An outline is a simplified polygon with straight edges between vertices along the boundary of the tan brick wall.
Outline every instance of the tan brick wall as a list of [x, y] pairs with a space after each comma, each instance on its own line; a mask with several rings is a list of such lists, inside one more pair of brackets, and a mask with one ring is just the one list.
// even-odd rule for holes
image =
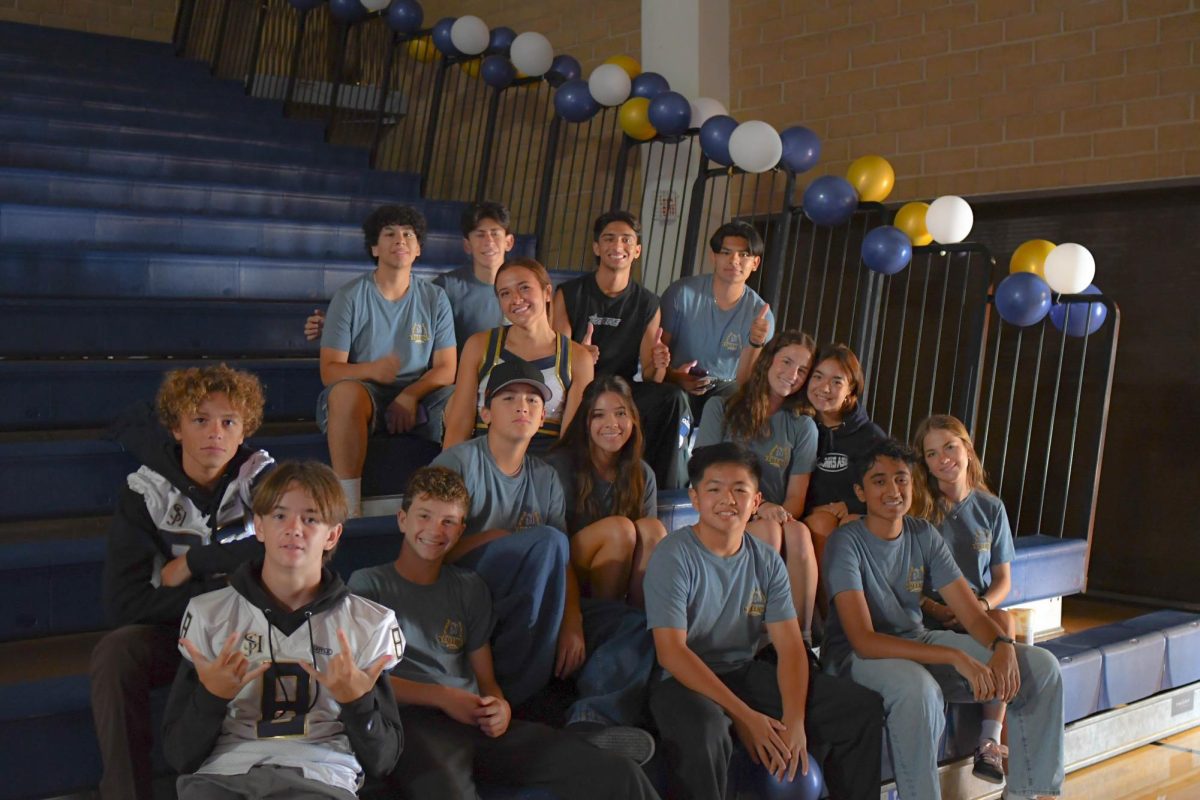
[[862, 0], [816, 3], [805, 0], [731, 0], [731, 111], [739, 120], [763, 119], [780, 128], [804, 123], [823, 139], [823, 155], [816, 174], [843, 174], [850, 160], [865, 154], [884, 155], [898, 175], [893, 201], [952, 193], [966, 195], [1156, 180], [1200, 175], [1200, 123], [1196, 99], [1200, 86], [1200, 11], [1191, 0], [979, 0]]
[[0, 0], [0, 20], [164, 42], [170, 41], [174, 27], [177, 0]]

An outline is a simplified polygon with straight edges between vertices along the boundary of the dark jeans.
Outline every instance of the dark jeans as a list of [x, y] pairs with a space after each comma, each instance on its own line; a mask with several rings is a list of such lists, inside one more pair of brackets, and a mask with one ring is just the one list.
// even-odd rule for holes
[[99, 641], [92, 652], [90, 666], [92, 709], [104, 767], [99, 795], [106, 800], [153, 800], [150, 757], [154, 735], [151, 721], [150, 696], [152, 689], [170, 685], [181, 661], [178, 645], [178, 628], [158, 625], [129, 625], [114, 630]]
[[644, 459], [654, 471], [659, 489], [683, 488], [687, 486], [686, 462], [687, 456], [686, 446], [694, 424], [687, 393], [671, 383], [631, 382], [632, 394], [642, 422], [644, 441]]
[[[883, 717], [881, 696], [850, 681], [810, 672], [810, 685], [805, 718], [809, 752], [820, 760], [829, 796], [838, 800], [876, 800], [879, 796]], [[702, 800], [722, 800], [725, 796], [734, 736], [729, 718], [719, 704], [687, 688], [672, 677], [650, 686], [650, 709], [658, 727], [669, 768], [668, 797]], [[718, 676], [735, 694], [755, 710], [778, 719], [783, 713], [774, 664], [755, 660], [737, 670]]]
[[542, 788], [565, 800], [602, 800], [626, 798], [650, 800], [659, 796], [639, 766], [626, 757], [596, 748], [573, 734], [536, 723], [513, 720], [505, 734], [491, 739], [473, 726], [464, 725], [429, 707], [401, 706], [406, 741], [399, 761], [388, 781], [403, 797], [419, 800], [427, 798], [478, 798], [474, 782]]

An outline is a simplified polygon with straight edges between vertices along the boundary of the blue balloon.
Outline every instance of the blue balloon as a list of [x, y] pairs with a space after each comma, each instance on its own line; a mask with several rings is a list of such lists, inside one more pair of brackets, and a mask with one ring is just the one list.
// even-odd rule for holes
[[824, 786], [823, 776], [819, 764], [810, 752], [808, 756], [808, 772], [806, 776], [798, 771], [793, 781], [775, 779], [765, 767], [759, 766], [753, 767], [757, 791], [755, 795], [766, 800], [819, 800]]
[[591, 95], [586, 81], [579, 79], [574, 79], [564, 82], [556, 91], [554, 97], [555, 112], [568, 121], [578, 123], [586, 121], [599, 112], [600, 106]]
[[994, 301], [997, 311], [1003, 320], [1021, 327], [1026, 327], [1037, 323], [1044, 319], [1051, 307], [1051, 290], [1044, 280], [1033, 273], [1019, 272], [1008, 275], [996, 286]]
[[699, 137], [703, 153], [711, 160], [725, 166], [732, 166], [733, 162], [729, 152], [729, 139], [738, 124], [733, 117], [726, 115], [716, 115], [708, 119], [700, 128]]
[[480, 75], [487, 84], [497, 89], [504, 89], [511, 85], [516, 77], [516, 70], [507, 57], [502, 55], [492, 55], [485, 58], [480, 67]]
[[671, 91], [666, 91], [651, 99], [648, 109], [648, 117], [651, 124], [657, 131], [659, 135], [671, 136], [680, 135], [686, 132], [690, 124], [691, 114], [691, 104], [684, 95]]
[[642, 72], [632, 79], [630, 97], [643, 97], [652, 100], [659, 95], [670, 90], [669, 84], [665, 77], [655, 72]]
[[783, 130], [780, 134], [783, 146], [781, 162], [795, 173], [800, 173], [808, 170], [817, 164], [820, 156], [821, 146], [820, 140], [812, 130], [802, 126], [794, 126]]
[[887, 275], [892, 275], [901, 271], [911, 262], [912, 254], [911, 240], [904, 232], [893, 226], [880, 226], [868, 232], [864, 238], [862, 246], [862, 260], [869, 269]]
[[435, 46], [439, 51], [447, 57], [452, 57], [464, 55], [454, 46], [451, 35], [451, 30], [456, 19], [453, 17], [446, 17], [441, 19], [433, 26], [432, 33], [432, 39]]
[[[1053, 304], [1049, 313], [1052, 324], [1060, 331], [1065, 330], [1068, 335], [1076, 337], [1084, 337], [1096, 332], [1103, 326], [1107, 316], [1107, 307], [1101, 302], [1085, 303], [1080, 302], [1068, 303], [1058, 302]], [[1090, 284], [1079, 294], [1097, 295], [1101, 294], [1100, 289]]]
[[851, 184], [846, 179], [835, 176], [822, 176], [807, 187], [803, 197], [802, 205], [805, 213], [815, 224], [827, 226], [836, 226], [848, 221], [856, 209], [859, 201], [857, 193]]
[[555, 57], [550, 68], [547, 73], [547, 78], [555, 77], [559, 82], [573, 81], [582, 77], [582, 68], [580, 62], [572, 56], [566, 54], [562, 54]]
[[387, 23], [392, 30], [399, 33], [413, 33], [421, 29], [423, 21], [423, 8], [417, 0], [393, 0], [386, 13]]
[[290, 5], [297, 10], [303, 12], [314, 10], [322, 5], [325, 0], [289, 0]]
[[517, 35], [513, 29], [505, 26], [500, 26], [491, 30], [489, 40], [488, 51], [496, 53], [507, 53]]
[[363, 19], [367, 16], [367, 10], [359, 0], [329, 0], [330, 12], [334, 18], [342, 22], [351, 23], [359, 21]]

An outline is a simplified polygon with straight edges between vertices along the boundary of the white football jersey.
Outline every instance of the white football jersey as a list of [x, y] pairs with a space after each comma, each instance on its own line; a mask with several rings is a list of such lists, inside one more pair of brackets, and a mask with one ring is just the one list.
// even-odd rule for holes
[[[358, 666], [364, 670], [382, 655], [392, 656], [388, 669], [402, 657], [405, 642], [392, 610], [350, 593], [332, 608], [312, 615], [288, 637], [268, 622], [264, 612], [231, 586], [192, 598], [181, 622], [180, 637], [187, 638], [209, 659], [217, 657], [230, 633], [239, 633], [241, 649], [253, 667], [268, 659], [275, 667], [245, 687], [229, 704], [220, 735], [210, 756], [196, 772], [232, 775], [244, 774], [257, 765], [275, 765], [299, 768], [307, 778], [356, 792], [365, 777], [338, 719], [340, 707], [328, 690], [309, 677], [298, 662], [312, 662], [322, 672], [327, 669], [328, 659], [341, 649], [336, 631], [344, 630]], [[181, 646], [184, 657], [191, 659]]]

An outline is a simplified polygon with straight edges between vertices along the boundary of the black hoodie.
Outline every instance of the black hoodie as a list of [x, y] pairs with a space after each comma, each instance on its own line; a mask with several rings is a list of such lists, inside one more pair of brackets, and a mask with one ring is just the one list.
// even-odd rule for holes
[[[313, 642], [330, 642], [337, 628], [348, 630], [357, 623], [367, 636], [381, 632], [375, 623], [387, 619], [398, 658], [404, 642], [392, 611], [350, 593], [337, 573], [324, 566], [317, 596], [309, 604], [292, 612], [279, 606], [261, 583], [262, 559], [241, 565], [231, 578], [227, 590], [198, 599], [188, 610], [180, 637], [220, 622], [239, 626], [244, 644], [252, 638], [260, 643], [257, 653], [274, 664], [258, 679], [266, 686], [287, 678], [276, 673], [273, 628], [288, 638], [305, 624], [309, 627], [307, 660], [323, 670], [332, 651]], [[323, 687], [317, 687], [308, 711], [322, 721], [304, 722], [302, 735], [278, 738], [280, 752], [287, 753], [287, 740], [302, 740], [311, 759], [312, 749], [340, 733], [345, 735], [364, 773], [378, 778], [392, 771], [399, 757], [403, 739], [398, 707], [389, 681], [389, 671], [382, 672], [373, 689], [351, 703], [337, 704]], [[223, 732], [222, 752], [237, 750], [239, 741], [252, 746], [256, 739], [243, 739], [225, 729], [226, 716], [244, 721], [245, 711], [237, 703], [211, 694], [202, 683], [191, 660], [184, 659], [173, 683], [164, 718], [164, 754], [169, 765], [183, 774], [194, 772], [211, 756]], [[246, 604], [261, 611], [266, 620], [265, 638], [253, 630]], [[193, 613], [201, 615], [215, 607], [234, 610], [225, 620], [192, 620]], [[342, 730], [328, 730], [328, 721], [335, 713]], [[325, 726], [323, 734], [314, 733], [319, 725]], [[250, 701], [256, 709], [261, 701], [256, 698]]]
[[[110, 527], [104, 575], [103, 600], [111, 623], [117, 626], [132, 624], [177, 625], [191, 597], [224, 586], [226, 577], [242, 563], [262, 554], [262, 546], [253, 536], [248, 499], [251, 484], [274, 463], [267, 453], [241, 446], [211, 491], [195, 485], [182, 469], [181, 448], [142, 406], [126, 414], [110, 432], [144, 466], [130, 475], [120, 493]], [[178, 587], [162, 587], [159, 582], [161, 567], [184, 549], [192, 579]]]
[[811, 510], [818, 506], [838, 502], [845, 502], [849, 514], [865, 514], [867, 508], [855, 495], [852, 461], [865, 453], [876, 443], [887, 437], [882, 429], [868, 419], [860, 401], [853, 411], [846, 415], [840, 425], [834, 428], [828, 428], [817, 419], [818, 444], [816, 465], [810, 481], [805, 508]]

